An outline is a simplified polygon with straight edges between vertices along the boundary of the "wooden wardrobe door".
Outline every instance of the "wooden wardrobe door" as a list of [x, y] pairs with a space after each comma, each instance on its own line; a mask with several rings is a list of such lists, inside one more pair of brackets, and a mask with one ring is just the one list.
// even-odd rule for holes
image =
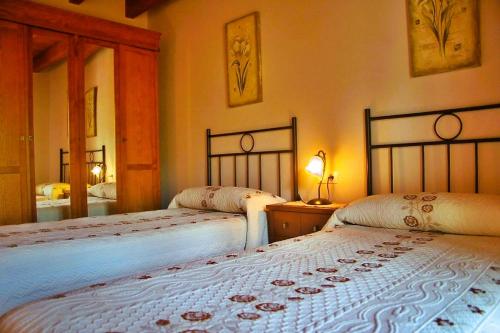
[[35, 219], [36, 213], [34, 205], [34, 186], [31, 182], [32, 169], [30, 165], [33, 156], [32, 147], [33, 134], [31, 120], [31, 65], [28, 46], [28, 27], [23, 25], [4, 21], [0, 21], [0, 224], [15, 224], [29, 222]]
[[158, 124], [157, 87], [157, 52], [121, 45], [116, 53], [115, 64], [117, 100], [116, 99], [117, 109], [116, 129], [117, 135], [117, 176], [118, 204], [122, 212], [132, 212], [158, 209], [160, 204]]

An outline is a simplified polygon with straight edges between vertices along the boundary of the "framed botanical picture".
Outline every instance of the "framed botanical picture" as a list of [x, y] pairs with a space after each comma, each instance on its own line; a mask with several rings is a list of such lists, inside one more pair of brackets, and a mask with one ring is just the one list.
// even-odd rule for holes
[[415, 77], [419, 76], [450, 71], [466, 67], [480, 66], [479, 8], [479, 0], [407, 0], [407, 9], [411, 75]]
[[86, 133], [86, 137], [93, 137], [97, 136], [97, 123], [96, 125], [97, 120], [96, 115], [97, 93], [97, 87], [89, 88], [85, 93], [85, 115]]
[[255, 12], [232, 21], [225, 25], [227, 71], [228, 99], [228, 105], [231, 107], [239, 106], [262, 101], [261, 55], [260, 48], [260, 22], [259, 13]]

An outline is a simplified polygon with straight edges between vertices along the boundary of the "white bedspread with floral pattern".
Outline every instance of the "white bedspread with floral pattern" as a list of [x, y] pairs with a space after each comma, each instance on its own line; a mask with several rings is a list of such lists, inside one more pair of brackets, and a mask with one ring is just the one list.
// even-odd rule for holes
[[104, 280], [130, 275], [139, 270], [150, 269], [165, 265], [201, 259], [230, 251], [243, 250], [245, 246], [247, 223], [245, 215], [184, 208], [68, 220], [53, 222], [33, 223], [0, 227], [0, 314], [18, 305], [65, 291], [71, 290]]
[[0, 332], [256, 332], [472, 332], [478, 330], [493, 332], [500, 323], [500, 250], [498, 237], [466, 236], [355, 226], [345, 226], [265, 246], [242, 253], [229, 253], [223, 256], [188, 264], [167, 266], [157, 271], [143, 271], [127, 279], [98, 283], [76, 291], [26, 305], [7, 314], [0, 319]]
[[184, 190], [172, 200], [168, 210], [164, 210], [68, 220], [58, 222], [36, 223], [0, 227], [0, 315], [15, 306], [61, 292], [71, 290], [108, 279], [126, 276], [145, 269], [153, 269], [162, 265], [181, 263], [209, 257], [227, 252], [253, 248], [267, 243], [267, 224], [265, 210], [266, 205], [286, 201], [278, 196], [257, 190], [244, 188], [209, 186]]

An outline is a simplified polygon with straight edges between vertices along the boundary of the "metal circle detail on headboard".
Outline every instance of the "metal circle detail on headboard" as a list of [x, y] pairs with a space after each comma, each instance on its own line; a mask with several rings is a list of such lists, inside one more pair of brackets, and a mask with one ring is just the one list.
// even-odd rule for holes
[[[434, 133], [435, 133], [437, 137], [444, 141], [450, 141], [455, 139], [461, 134], [463, 127], [462, 121], [460, 117], [454, 113], [444, 113], [435, 119], [433, 127], [434, 129]], [[448, 137], [439, 134], [437, 127], [438, 126], [438, 122], [446, 117], [447, 116], [449, 116], [454, 118], [459, 121], [458, 122], [458, 130], [456, 134], [452, 136]]]
[[[254, 147], [255, 141], [254, 143], [254, 139], [252, 135], [248, 133], [245, 133], [241, 136], [240, 141], [240, 146], [242, 150], [242, 151], [247, 153], [252, 151]], [[250, 147], [246, 149], [246, 147], [244, 147], [248, 145], [244, 145], [244, 141], [246, 137], [249, 137], [250, 139], [250, 143], [249, 145]]]

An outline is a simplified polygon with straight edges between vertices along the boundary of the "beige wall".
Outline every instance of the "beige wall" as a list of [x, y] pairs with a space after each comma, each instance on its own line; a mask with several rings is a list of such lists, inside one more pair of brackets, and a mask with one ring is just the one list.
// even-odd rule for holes
[[[319, 149], [326, 150], [330, 167], [339, 174], [334, 196], [336, 201], [349, 201], [365, 194], [365, 174], [363, 108], [371, 106], [375, 114], [396, 113], [498, 102], [498, 89], [500, 85], [500, 32], [498, 22], [500, 15], [500, 0], [481, 0], [482, 67], [411, 79], [409, 72], [405, 0], [312, 0], [184, 0], [165, 5], [151, 12], [149, 19], [149, 28], [162, 32], [160, 60], [160, 118], [163, 202], [164, 206], [176, 192], [188, 186], [202, 185], [205, 181], [205, 128], [211, 128], [215, 131], [239, 130], [285, 124], [293, 116], [298, 116], [300, 185], [301, 193], [306, 197], [314, 195], [313, 179], [302, 171], [311, 155]], [[224, 23], [253, 11], [259, 11], [261, 16], [263, 81], [263, 103], [235, 108], [227, 108], [224, 54]], [[498, 154], [489, 155], [499, 159]]]
[[125, 18], [125, 0], [86, 0], [80, 5], [71, 4], [68, 0], [31, 0], [34, 2], [40, 3], [83, 14], [97, 17], [125, 24], [143, 28], [147, 28], [147, 14], [144, 13], [133, 19]]
[[[101, 48], [97, 53], [87, 60], [85, 67], [85, 91], [93, 87], [97, 87], [97, 103], [96, 107], [97, 127], [97, 137], [87, 138], [86, 143], [87, 150], [94, 150], [101, 149], [102, 144], [106, 146], [106, 153], [107, 181], [115, 181], [116, 168], [115, 159], [116, 151], [115, 146], [115, 103], [114, 80], [114, 50], [109, 48]], [[100, 160], [102, 155], [98, 154], [94, 157]]]
[[63, 149], [68, 152], [69, 147], [68, 124], [68, 99], [67, 76], [67, 63], [65, 62], [40, 73], [34, 74], [33, 79], [34, 123], [35, 171], [37, 184], [45, 182], [59, 182], [59, 149]]
[[48, 73], [34, 73], [33, 78], [33, 108], [34, 130], [35, 165], [35, 180], [37, 185], [43, 182], [50, 182], [50, 164], [47, 160], [49, 155], [50, 149], [49, 130], [50, 118], [46, 115], [50, 107], [49, 100], [49, 87], [50, 82]]

